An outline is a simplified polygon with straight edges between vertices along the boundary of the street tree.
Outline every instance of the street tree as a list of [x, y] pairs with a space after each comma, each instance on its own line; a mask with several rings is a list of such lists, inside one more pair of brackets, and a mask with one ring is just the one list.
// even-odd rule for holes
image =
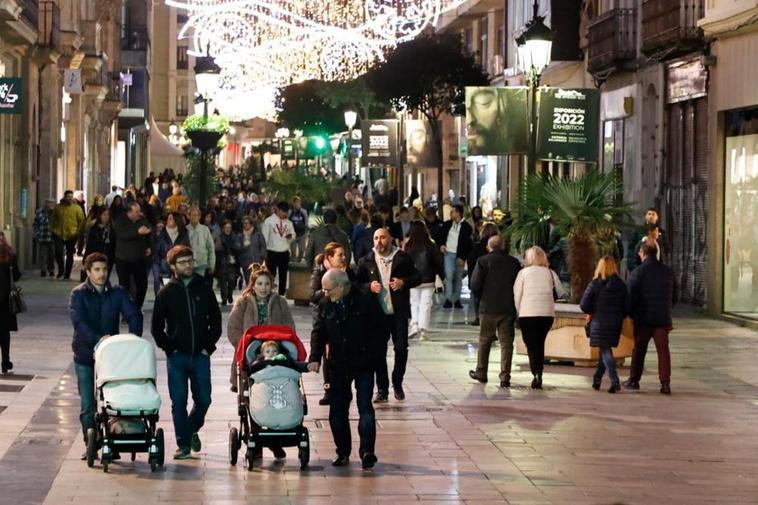
[[316, 87], [318, 95], [331, 107], [338, 110], [354, 109], [361, 119], [379, 118], [386, 117], [391, 111], [391, 106], [387, 100], [383, 101], [378, 99], [365, 74], [354, 79], [347, 81], [319, 81]]
[[276, 107], [278, 114], [279, 122], [291, 130], [298, 129], [303, 130], [305, 136], [325, 134], [332, 134], [345, 129], [343, 110], [328, 103], [319, 92], [324, 82], [315, 80], [309, 80], [299, 83], [290, 85], [279, 89], [276, 100]]
[[445, 114], [462, 114], [465, 101], [465, 87], [489, 85], [488, 75], [465, 48], [459, 35], [428, 33], [400, 45], [388, 55], [385, 61], [369, 72], [368, 79], [379, 100], [389, 101], [398, 110], [417, 110], [429, 121], [436, 157], [438, 173], [437, 190], [439, 211], [441, 216], [443, 179], [442, 132], [442, 119]]

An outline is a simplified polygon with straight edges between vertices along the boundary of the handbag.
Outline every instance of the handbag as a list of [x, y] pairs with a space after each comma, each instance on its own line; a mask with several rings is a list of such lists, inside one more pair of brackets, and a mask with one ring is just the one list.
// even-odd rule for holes
[[15, 285], [13, 278], [14, 276], [12, 271], [10, 278], [9, 303], [9, 312], [14, 315], [26, 312], [27, 308], [22, 292], [21, 288]]

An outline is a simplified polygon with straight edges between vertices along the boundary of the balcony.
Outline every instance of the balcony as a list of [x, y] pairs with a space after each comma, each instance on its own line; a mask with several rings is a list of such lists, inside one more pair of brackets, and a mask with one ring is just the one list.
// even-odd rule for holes
[[21, 19], [27, 22], [31, 26], [37, 28], [39, 21], [39, 5], [38, 0], [23, 0], [19, 2], [22, 7], [21, 15]]
[[705, 11], [705, 0], [644, 0], [642, 4], [642, 52], [649, 56], [664, 51], [669, 51], [668, 55], [674, 55], [693, 50], [703, 44], [702, 31], [698, 26], [698, 21], [704, 17]]
[[60, 17], [60, 12], [59, 8], [53, 0], [42, 0], [39, 6], [39, 33], [40, 31], [39, 45], [54, 50], [60, 50], [61, 46]]
[[593, 74], [602, 73], [629, 67], [631, 62], [636, 59], [637, 54], [636, 41], [636, 8], [624, 8], [622, 9], [613, 9], [599, 16], [590, 23], [588, 30], [588, 71]]

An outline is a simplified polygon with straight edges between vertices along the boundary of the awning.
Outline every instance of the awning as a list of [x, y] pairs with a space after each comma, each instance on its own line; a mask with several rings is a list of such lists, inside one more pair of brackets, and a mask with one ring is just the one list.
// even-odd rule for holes
[[182, 149], [174, 145], [163, 135], [152, 116], [150, 117], [150, 151], [152, 156], [173, 156], [182, 157], [184, 153]]

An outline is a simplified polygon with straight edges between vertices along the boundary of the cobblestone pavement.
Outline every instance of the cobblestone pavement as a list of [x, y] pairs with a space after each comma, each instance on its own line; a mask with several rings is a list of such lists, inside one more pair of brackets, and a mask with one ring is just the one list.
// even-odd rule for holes
[[[652, 345], [641, 391], [611, 395], [591, 390], [591, 370], [560, 365], [546, 367], [544, 391], [528, 390], [530, 377], [525, 356], [516, 356], [512, 389], [499, 389], [494, 371], [499, 353], [493, 351], [489, 385], [474, 384], [466, 377], [476, 358], [476, 330], [464, 324], [465, 311], [434, 311], [436, 331], [427, 342], [412, 341], [405, 400], [377, 407], [379, 463], [372, 472], [361, 471], [356, 453], [350, 468], [334, 469], [329, 464], [335, 452], [328, 426], [328, 408], [316, 405], [322, 391], [318, 375], [306, 375], [310, 412], [306, 419], [313, 445], [310, 470], [300, 472], [293, 448], [284, 463], [274, 462], [268, 450], [261, 466], [252, 472], [227, 462], [227, 433], [236, 420], [235, 396], [228, 391], [228, 368], [233, 350], [224, 339], [213, 359], [213, 402], [202, 435], [203, 451], [193, 460], [174, 462], [170, 458], [174, 445], [163, 355], [159, 355], [159, 389], [164, 401], [159, 425], [167, 431], [166, 469], [152, 474], [143, 453], [133, 464], [128, 457], [111, 466], [110, 473], [88, 468], [79, 458], [84, 449], [78, 431], [78, 399], [72, 369], [66, 295], [75, 283], [34, 279], [22, 281], [32, 312], [20, 317], [21, 332], [13, 334], [12, 353], [16, 375], [0, 378], [0, 504], [55, 504], [69, 503], [140, 504], [174, 502], [184, 505], [253, 503], [262, 505], [317, 504], [565, 504], [727, 504], [758, 503], [758, 369], [755, 358], [758, 336], [751, 330], [681, 311], [671, 338], [673, 366], [672, 397], [658, 394], [655, 353]], [[294, 308], [299, 334], [307, 341], [310, 325], [310, 310]]]

